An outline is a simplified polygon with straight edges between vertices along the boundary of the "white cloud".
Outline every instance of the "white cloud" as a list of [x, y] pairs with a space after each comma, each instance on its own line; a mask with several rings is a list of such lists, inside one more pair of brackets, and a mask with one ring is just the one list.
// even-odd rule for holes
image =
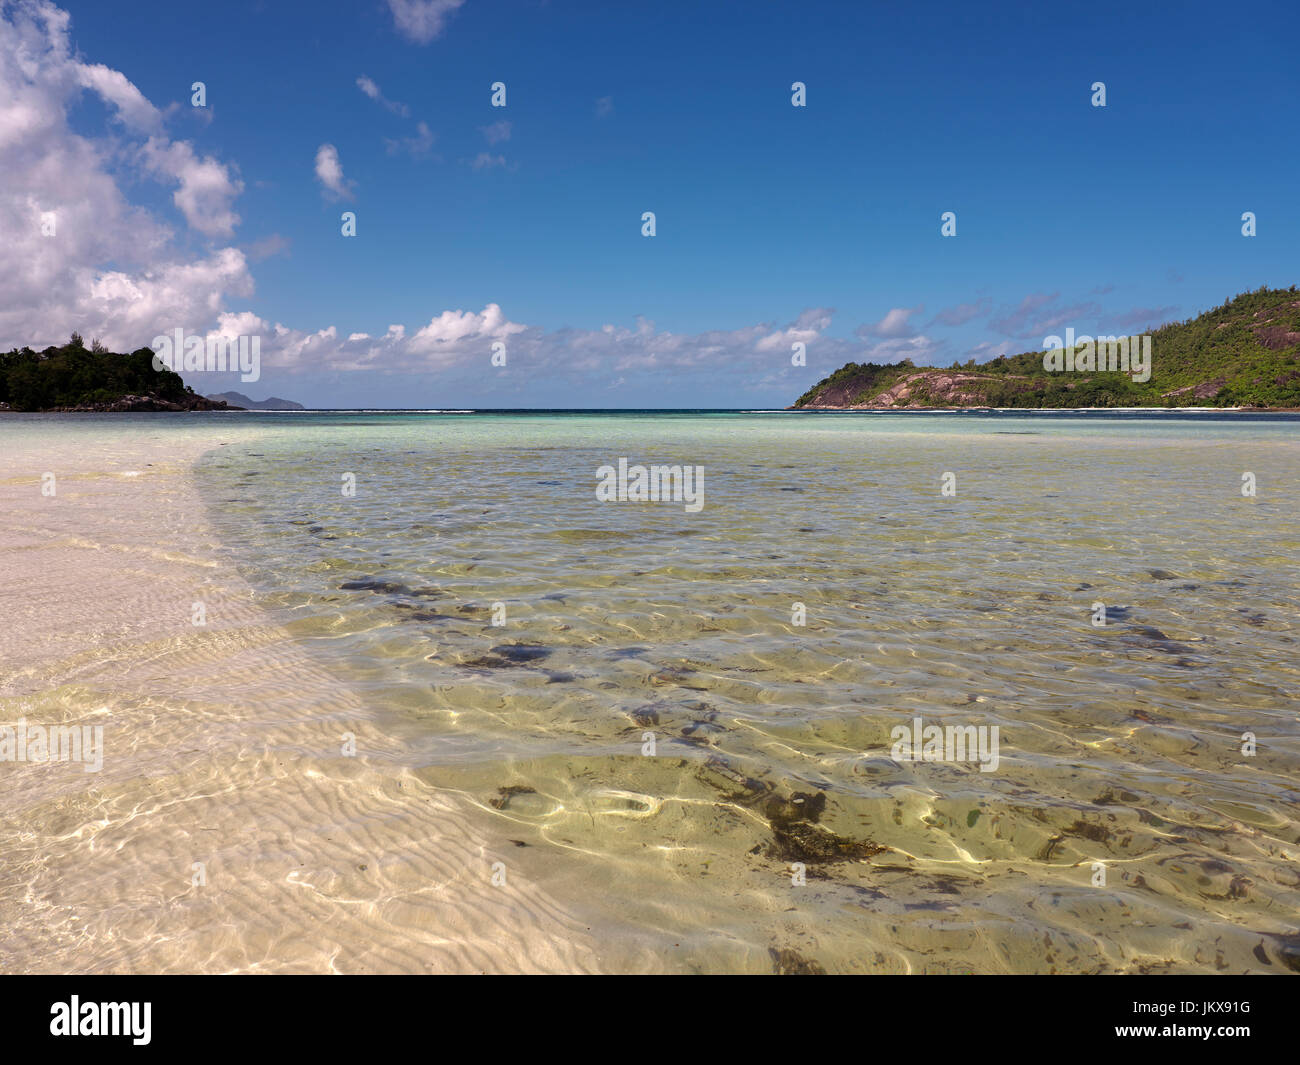
[[246, 311], [234, 313], [224, 313], [218, 316], [218, 323], [216, 328], [208, 332], [208, 336], [234, 339], [243, 336], [259, 335], [268, 330], [269, 325], [253, 312]]
[[607, 117], [613, 113], [614, 108], [612, 95], [598, 98], [596, 102], [595, 112], [597, 117]]
[[[210, 157], [199, 157], [188, 142], [168, 140], [162, 129], [163, 115], [123, 75], [104, 66], [79, 62], [69, 39], [69, 15], [43, 0], [25, 0], [0, 7], [0, 232], [5, 233], [5, 254], [0, 257], [0, 347], [62, 343], [72, 330], [127, 351], [145, 345], [165, 326], [205, 327], [230, 297], [252, 295], [252, 282], [243, 253], [230, 247], [193, 254], [178, 250], [172, 225], [153, 212], [128, 201], [122, 189], [135, 186], [141, 175], [178, 187], [173, 199], [186, 223], [205, 236], [227, 237], [238, 222], [230, 203], [243, 187], [225, 166]], [[113, 127], [92, 136], [72, 131], [68, 116], [88, 90], [109, 105]], [[42, 230], [42, 219], [53, 220], [53, 232]]]
[[169, 326], [162, 319], [174, 319], [170, 326], [195, 327], [210, 320], [220, 312], [223, 293], [248, 296], [254, 291], [243, 254], [234, 248], [226, 248], [203, 260], [189, 263], [173, 263], [132, 275], [117, 271], [102, 273], [91, 284], [91, 295], [99, 304], [101, 313], [116, 323], [117, 328], [136, 333], [151, 332], [151, 336]]
[[361, 75], [356, 80], [356, 84], [367, 97], [379, 103], [387, 109], [403, 117], [409, 117], [409, 108], [404, 104], [390, 100], [385, 97], [377, 84], [372, 79], [365, 75]]
[[172, 199], [191, 226], [208, 236], [231, 237], [240, 219], [231, 208], [231, 201], [243, 191], [243, 183], [232, 177], [226, 167], [210, 156], [199, 158], [188, 142], [169, 142], [165, 138], [151, 137], [143, 147], [142, 157], [146, 165], [161, 177], [177, 182], [179, 186]]
[[[229, 237], [240, 221], [231, 204], [243, 192], [243, 185], [223, 163], [210, 156], [200, 158], [188, 141], [171, 141], [162, 133], [163, 115], [125, 75], [104, 65], [83, 63], [75, 59], [68, 36], [69, 16], [44, 0], [25, 0], [12, 7], [12, 19], [3, 20], [4, 94], [0, 103], [0, 148], [16, 149], [23, 145], [37, 152], [89, 145], [69, 131], [66, 115], [81, 91], [95, 92], [131, 136], [147, 136], [145, 143], [127, 143], [123, 156], [137, 155], [149, 176], [179, 187], [172, 199], [189, 225], [208, 237]], [[43, 175], [46, 184], [56, 187], [63, 179], [57, 172]], [[32, 158], [13, 160], [19, 169]], [[95, 154], [109, 155], [109, 148]]]
[[113, 106], [122, 122], [133, 130], [146, 132], [158, 129], [161, 125], [161, 114], [124, 75], [101, 64], [91, 65], [77, 64], [75, 68], [79, 83], [85, 88], [95, 91], [100, 97]]
[[947, 348], [947, 341], [938, 340], [924, 335], [888, 338], [870, 346], [855, 361], [864, 361], [882, 364], [892, 364], [909, 358], [916, 366], [926, 366], [937, 365], [937, 361]]
[[762, 352], [776, 352], [791, 353], [793, 344], [799, 341], [807, 345], [820, 336], [821, 332], [828, 328], [834, 311], [828, 308], [805, 309], [795, 322], [784, 328], [765, 336], [756, 343], [756, 350]]
[[864, 325], [859, 328], [858, 335], [863, 337], [872, 336], [886, 338], [898, 338], [910, 336], [914, 333], [909, 321], [912, 316], [922, 311], [922, 305], [914, 308], [892, 308], [880, 322], [870, 325]]
[[506, 162], [505, 157], [499, 154], [495, 155], [488, 152], [481, 152], [471, 161], [471, 165], [475, 170], [488, 169], [497, 166], [505, 166]]
[[388, 0], [388, 5], [393, 16], [397, 30], [407, 39], [420, 44], [428, 44], [443, 32], [448, 17], [463, 5], [464, 0]]
[[337, 149], [332, 144], [324, 143], [318, 149], [315, 159], [315, 173], [329, 199], [352, 199], [354, 184], [345, 179]]
[[[262, 323], [263, 366], [291, 372], [373, 371], [388, 374], [440, 374], [450, 388], [462, 382], [473, 388], [480, 384], [495, 342], [506, 342], [510, 368], [522, 378], [571, 381], [576, 385], [599, 387], [623, 378], [653, 388], [667, 371], [675, 384], [688, 380], [715, 381], [719, 372], [766, 387], [794, 388], [794, 380], [807, 378], [810, 371], [793, 368], [790, 359], [793, 341], [806, 343], [810, 366], [819, 368], [818, 377], [861, 355], [857, 344], [823, 335], [833, 312], [822, 307], [805, 311], [793, 322], [779, 328], [767, 323], [694, 334], [679, 334], [658, 330], [652, 322], [639, 317], [632, 329], [607, 324], [597, 329], [561, 329], [550, 332], [509, 319], [499, 305], [490, 302], [482, 311], [446, 310], [413, 332], [394, 324], [381, 337], [355, 331], [342, 340], [335, 326], [313, 332]], [[909, 354], [921, 354], [915, 344]]]

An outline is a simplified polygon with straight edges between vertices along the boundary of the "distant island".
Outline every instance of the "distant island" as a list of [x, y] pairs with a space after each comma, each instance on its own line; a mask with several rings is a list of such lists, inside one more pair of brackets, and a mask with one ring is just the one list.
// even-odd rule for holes
[[27, 347], [0, 354], [0, 409], [25, 412], [56, 411], [111, 412], [229, 410], [231, 405], [196, 394], [175, 372], [153, 367], [154, 353], [148, 346], [126, 354], [110, 352], [95, 340], [89, 349], [75, 332], [67, 345], [35, 351]]
[[231, 409], [237, 409], [267, 411], [301, 411], [306, 409], [302, 404], [292, 401], [273, 396], [263, 401], [256, 401], [236, 391], [228, 391], [221, 393], [207, 395], [207, 399], [228, 404]]
[[0, 411], [37, 412], [125, 412], [247, 410], [305, 410], [301, 404], [275, 397], [259, 402], [233, 391], [206, 397], [194, 392], [175, 371], [154, 367], [154, 351], [146, 346], [127, 354], [110, 352], [96, 340], [88, 348], [79, 334], [73, 333], [68, 345], [48, 347], [38, 352], [26, 347], [0, 354]]
[[1262, 288], [1236, 297], [1194, 319], [1164, 325], [1149, 332], [1151, 356], [1149, 380], [1134, 380], [1135, 374], [1090, 368], [1106, 365], [1106, 344], [1095, 344], [1094, 363], [1082, 359], [1087, 370], [1045, 370], [1043, 351], [1004, 356], [978, 366], [974, 360], [945, 369], [917, 367], [909, 360], [887, 365], [848, 363], [812, 387], [788, 410], [862, 410], [994, 407], [1006, 408], [1207, 407], [1300, 408], [1300, 294], [1294, 286], [1287, 290]]

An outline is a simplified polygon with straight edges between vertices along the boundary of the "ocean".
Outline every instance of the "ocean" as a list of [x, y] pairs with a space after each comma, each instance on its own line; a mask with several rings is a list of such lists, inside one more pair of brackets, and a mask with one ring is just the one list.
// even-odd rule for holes
[[[251, 757], [231, 731], [265, 716], [266, 676], [244, 688], [239, 657], [252, 645], [311, 664], [293, 720], [320, 726], [284, 745], [345, 809], [353, 759], [370, 760], [392, 779], [361, 887], [317, 880], [316, 892], [364, 896], [370, 925], [398, 928], [421, 879], [392, 871], [429, 846], [431, 796], [452, 799], [480, 841], [455, 860], [486, 883], [528, 880], [554, 902], [601, 970], [694, 972], [1039, 973], [1281, 971], [1300, 896], [1300, 665], [1300, 417], [1216, 413], [512, 412], [332, 412], [0, 418], [0, 442], [37, 439], [65, 465], [147, 440], [160, 456], [196, 432], [205, 442], [179, 470], [203, 513], [169, 514], [179, 497], [157, 496], [154, 545], [237, 575], [248, 615], [205, 631], [178, 615], [187, 648], [207, 637], [205, 675], [222, 674], [221, 729], [203, 740]], [[110, 626], [97, 645], [127, 659], [74, 691], [66, 687], [71, 650], [41, 676], [63, 681], [57, 704], [77, 720], [77, 699], [126, 715], [169, 698], [155, 690], [113, 694], [133, 655], [166, 656], [166, 639], [115, 644]], [[695, 471], [685, 499], [667, 471], [653, 501], [597, 496], [605, 467], [636, 479], [636, 466]], [[201, 746], [182, 725], [195, 694], [173, 697], [176, 727], [130, 770], [137, 782], [166, 751]], [[0, 708], [52, 706], [30, 675]], [[122, 807], [78, 793], [83, 817], [120, 817]], [[3, 470], [7, 485], [30, 480], [35, 460]], [[172, 543], [194, 520], [208, 530], [203, 543]], [[165, 939], [168, 921], [159, 913], [138, 934]], [[115, 964], [129, 968], [145, 956], [116, 944]], [[384, 956], [375, 968], [420, 967], [413, 957]], [[147, 476], [132, 486], [139, 511], [150, 500]], [[294, 967], [268, 947], [259, 967]], [[303, 925], [298, 937], [330, 939], [329, 928]], [[44, 859], [31, 847], [29, 881]]]

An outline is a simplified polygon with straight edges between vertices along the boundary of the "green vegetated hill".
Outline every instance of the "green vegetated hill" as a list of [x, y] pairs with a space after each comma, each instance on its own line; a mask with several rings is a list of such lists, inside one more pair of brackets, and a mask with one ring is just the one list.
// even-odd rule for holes
[[228, 409], [228, 405], [201, 397], [186, 386], [179, 375], [167, 369], [157, 370], [153, 367], [154, 351], [144, 347], [127, 354], [111, 353], [96, 342], [86, 349], [81, 337], [74, 333], [70, 342], [62, 347], [48, 347], [38, 352], [27, 347], [0, 354], [0, 405], [19, 411], [76, 410], [113, 411], [162, 411]]
[[1019, 407], [1023, 408], [1237, 406], [1300, 408], [1300, 294], [1294, 286], [1287, 290], [1263, 288], [1237, 297], [1191, 320], [1167, 324], [1149, 332], [1152, 352], [1150, 380], [1141, 383], [1125, 372], [1047, 372], [1042, 351], [1001, 357], [977, 366], [974, 361], [944, 369], [915, 367], [909, 360], [885, 365], [849, 363], [812, 387], [794, 404], [794, 408], [918, 409], [928, 407]]

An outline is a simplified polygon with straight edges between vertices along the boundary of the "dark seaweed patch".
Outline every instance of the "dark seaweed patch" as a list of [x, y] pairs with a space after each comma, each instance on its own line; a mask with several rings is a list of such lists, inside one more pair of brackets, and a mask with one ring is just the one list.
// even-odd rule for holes
[[514, 796], [528, 794], [537, 794], [536, 789], [526, 785], [508, 785], [497, 788], [498, 797], [488, 801], [491, 806], [499, 810], [505, 810]]
[[774, 975], [826, 975], [826, 971], [814, 961], [805, 958], [792, 949], [786, 948], [779, 951], [775, 948], [769, 948], [769, 954], [772, 958]]
[[628, 647], [630, 648], [615, 649], [608, 652], [606, 656], [614, 659], [631, 659], [643, 654], [648, 653], [649, 649], [644, 647]]
[[465, 667], [490, 669], [509, 668], [524, 666], [548, 657], [553, 653], [551, 649], [539, 646], [518, 644], [520, 645], [501, 645], [491, 648], [488, 654], [462, 663]]
[[1278, 960], [1290, 970], [1300, 973], [1300, 934], [1272, 935], [1272, 937]]
[[1111, 832], [1102, 825], [1077, 820], [1065, 831], [1066, 835], [1082, 837], [1095, 842], [1105, 842], [1110, 838]]
[[773, 841], [766, 854], [788, 862], [829, 863], [869, 858], [889, 849], [867, 840], [855, 840], [839, 836], [817, 825], [826, 806], [826, 794], [821, 792], [813, 794], [797, 792], [787, 799], [774, 795], [765, 800], [763, 810], [773, 833]]
[[346, 581], [339, 585], [341, 590], [349, 590], [368, 591], [383, 594], [411, 594], [411, 589], [406, 585], [400, 583], [382, 580], [375, 578], [363, 578], [359, 579]]
[[[1123, 632], [1123, 638], [1126, 643], [1170, 655], [1186, 655], [1195, 653], [1193, 649], [1169, 637], [1157, 628], [1146, 626], [1131, 626]], [[1177, 664], [1190, 666], [1194, 664], [1181, 659]]]
[[640, 726], [658, 725], [660, 722], [660, 716], [657, 708], [650, 704], [649, 706], [641, 707], [629, 712], [634, 723]]
[[460, 620], [455, 617], [434, 612], [417, 610], [409, 604], [397, 603], [392, 605], [397, 609], [407, 610], [411, 612], [403, 616], [408, 619], [416, 621], [449, 621]]
[[[827, 804], [825, 792], [795, 792], [787, 798], [779, 795], [767, 783], [739, 772], [721, 755], [712, 754], [700, 774], [702, 780], [723, 793], [723, 799], [758, 811], [768, 822], [773, 838], [763, 853], [787, 862], [799, 861], [807, 864], [834, 863], [869, 858], [890, 849], [868, 840], [856, 840], [836, 835], [818, 824]], [[735, 786], [736, 790], [731, 791], [707, 774], [713, 774]], [[683, 741], [703, 745], [703, 740], [683, 736]]]
[[772, 825], [774, 840], [767, 850], [768, 857], [776, 857], [787, 862], [799, 861], [807, 863], [831, 863], [869, 858], [889, 849], [869, 841], [854, 840], [838, 836], [824, 829], [801, 822], [793, 822], [783, 826]]
[[697, 672], [693, 668], [682, 666], [667, 667], [660, 671], [649, 676], [648, 680], [651, 686], [660, 687], [671, 685], [694, 691], [707, 691], [707, 688], [687, 682], [691, 675]]
[[1046, 862], [1051, 861], [1057, 848], [1065, 837], [1058, 835], [1050, 838], [1039, 851], [1036, 855], [1036, 860]]
[[1140, 800], [1140, 796], [1128, 790], [1122, 790], [1117, 799], [1113, 789], [1108, 788], [1093, 800], [1094, 805], [1110, 805], [1118, 803], [1134, 803]]
[[490, 653], [498, 655], [514, 663], [524, 663], [539, 660], [548, 657], [554, 652], [549, 648], [533, 645], [515, 644], [517, 645], [502, 645], [491, 648]]

